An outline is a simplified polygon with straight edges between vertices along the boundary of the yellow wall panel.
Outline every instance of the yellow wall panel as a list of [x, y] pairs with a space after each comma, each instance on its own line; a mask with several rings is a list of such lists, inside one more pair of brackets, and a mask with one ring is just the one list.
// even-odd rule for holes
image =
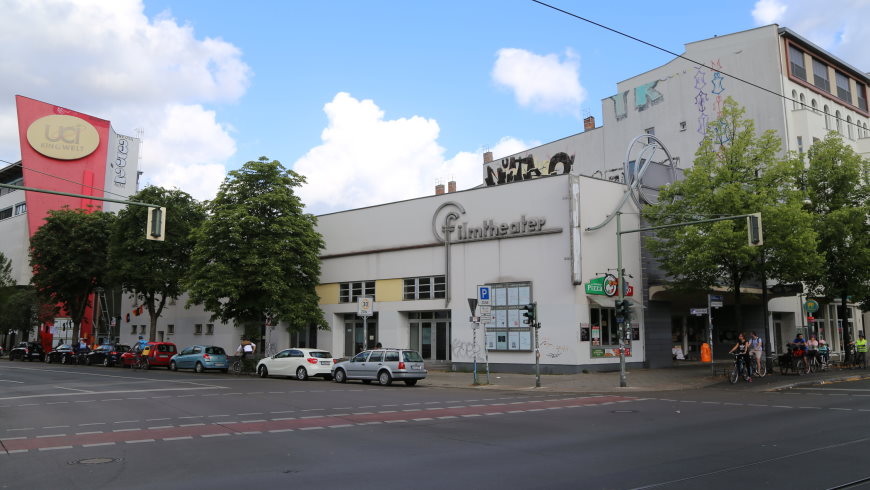
[[316, 286], [316, 292], [319, 297], [319, 304], [339, 304], [339, 283], [330, 283], [328, 284], [321, 284]]
[[389, 279], [385, 280], [377, 280], [375, 287], [375, 301], [378, 302], [402, 301], [403, 297], [403, 279]]

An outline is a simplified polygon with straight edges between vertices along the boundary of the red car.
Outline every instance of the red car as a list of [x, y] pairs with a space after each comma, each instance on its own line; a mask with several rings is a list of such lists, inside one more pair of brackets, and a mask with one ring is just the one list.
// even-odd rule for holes
[[[148, 342], [143, 354], [147, 359], [147, 367], [164, 367], [169, 368], [171, 358], [178, 352], [175, 343], [165, 342]], [[120, 360], [122, 367], [131, 367], [136, 359], [137, 352], [135, 345], [131, 350], [121, 355]]]

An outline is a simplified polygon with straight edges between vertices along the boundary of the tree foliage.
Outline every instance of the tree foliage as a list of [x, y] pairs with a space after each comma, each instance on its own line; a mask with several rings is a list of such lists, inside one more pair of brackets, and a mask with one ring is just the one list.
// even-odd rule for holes
[[146, 240], [145, 235], [148, 208], [141, 206], [130, 206], [120, 211], [114, 227], [109, 250], [112, 282], [120, 285], [125, 292], [136, 295], [148, 312], [150, 320], [149, 341], [155, 341], [157, 320], [169, 299], [177, 299], [182, 292], [181, 282], [188, 272], [194, 244], [194, 230], [200, 226], [205, 217], [203, 206], [182, 190], [170, 190], [150, 185], [133, 196], [131, 200], [166, 207], [164, 241]]
[[244, 325], [262, 325], [265, 316], [287, 322], [291, 331], [301, 329], [308, 325], [326, 328], [315, 289], [319, 281], [320, 265], [319, 254], [325, 244], [316, 229], [316, 217], [303, 212], [303, 204], [293, 190], [304, 183], [304, 177], [283, 167], [280, 162], [263, 157], [256, 161], [250, 161], [237, 170], [229, 172], [215, 199], [207, 203], [208, 217], [197, 232], [190, 275], [187, 284], [191, 303], [200, 304], [214, 314], [212, 318]]
[[108, 266], [108, 245], [115, 216], [107, 212], [65, 208], [49, 212], [44, 224], [31, 236], [30, 264], [33, 269], [32, 283], [41, 299], [47, 303], [60, 305], [74, 322], [73, 336], [77, 338], [82, 319], [89, 304], [89, 297], [97, 286], [104, 284]]
[[740, 287], [748, 280], [759, 277], [759, 267], [763, 253], [768, 278], [786, 282], [799, 282], [813, 262], [816, 252], [816, 238], [810, 215], [802, 206], [799, 185], [801, 170], [794, 162], [777, 158], [782, 143], [772, 130], [756, 135], [754, 121], [743, 118], [745, 111], [730, 98], [725, 101], [721, 116], [708, 127], [708, 131], [696, 153], [693, 167], [685, 171], [685, 179], [662, 189], [659, 204], [645, 208], [645, 216], [654, 224], [658, 225], [761, 212], [764, 236], [764, 247], [748, 246], [746, 219], [732, 220], [659, 230], [656, 237], [648, 241], [649, 248], [673, 281], [672, 286], [683, 289], [708, 289], [715, 286], [726, 287], [735, 294], [738, 328], [742, 327]]
[[0, 288], [10, 287], [15, 283], [14, 279], [12, 275], [12, 267], [11, 260], [6, 257], [1, 251], [0, 253]]
[[842, 305], [846, 305], [849, 296], [858, 301], [863, 301], [866, 310], [870, 296], [870, 201], [870, 162], [862, 158], [835, 133], [830, 133], [825, 139], [813, 145], [808, 152], [808, 163], [805, 180], [807, 204], [813, 214], [815, 228], [819, 235], [819, 250], [824, 259], [814, 266], [813, 270], [817, 272], [812, 293], [830, 299], [842, 299]]

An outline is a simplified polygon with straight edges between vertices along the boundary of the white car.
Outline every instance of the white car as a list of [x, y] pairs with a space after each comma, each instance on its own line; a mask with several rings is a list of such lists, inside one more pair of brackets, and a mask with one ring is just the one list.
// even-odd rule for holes
[[325, 350], [301, 348], [289, 348], [281, 351], [273, 356], [262, 359], [257, 365], [257, 372], [260, 377], [277, 376], [294, 377], [299, 380], [305, 380], [311, 377], [322, 377], [328, 380], [332, 379], [331, 371], [335, 361], [331, 353]]

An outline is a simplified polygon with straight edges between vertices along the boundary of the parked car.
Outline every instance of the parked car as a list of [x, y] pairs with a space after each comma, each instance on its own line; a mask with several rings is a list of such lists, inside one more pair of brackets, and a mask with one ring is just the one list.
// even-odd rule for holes
[[75, 348], [69, 344], [62, 344], [57, 346], [45, 356], [45, 362], [50, 363], [73, 364], [77, 362]]
[[[148, 342], [141, 354], [147, 358], [147, 364], [146, 368], [155, 367], [164, 367], [168, 368], [172, 357], [178, 352], [175, 343], [165, 342]], [[124, 367], [131, 367], [136, 359], [137, 351], [137, 346], [134, 346], [131, 350], [121, 355], [121, 365]]]
[[311, 377], [322, 377], [328, 380], [333, 379], [331, 370], [335, 360], [330, 352], [324, 350], [303, 348], [291, 348], [281, 351], [273, 356], [260, 360], [257, 365], [257, 372], [260, 377], [277, 376], [292, 376], [299, 380], [305, 380]]
[[195, 345], [184, 349], [180, 352], [172, 357], [168, 368], [173, 371], [180, 369], [192, 369], [199, 374], [206, 370], [216, 369], [226, 373], [229, 367], [229, 362], [225, 350], [217, 346]]
[[337, 382], [342, 383], [352, 379], [358, 379], [366, 383], [376, 380], [383, 386], [389, 386], [394, 379], [401, 380], [408, 386], [414, 386], [418, 380], [425, 378], [427, 374], [422, 357], [415, 350], [387, 348], [383, 349], [368, 350], [360, 353], [349, 360], [340, 362], [334, 365], [332, 371], [333, 378]]
[[120, 356], [131, 349], [128, 345], [120, 344], [103, 344], [98, 347], [89, 353], [88, 354], [85, 362], [87, 365], [100, 364], [107, 367], [114, 366], [120, 362]]
[[14, 348], [10, 350], [9, 357], [10, 360], [20, 359], [21, 360], [33, 361], [34, 360], [43, 361], [45, 355], [41, 344], [34, 342], [21, 342]]

